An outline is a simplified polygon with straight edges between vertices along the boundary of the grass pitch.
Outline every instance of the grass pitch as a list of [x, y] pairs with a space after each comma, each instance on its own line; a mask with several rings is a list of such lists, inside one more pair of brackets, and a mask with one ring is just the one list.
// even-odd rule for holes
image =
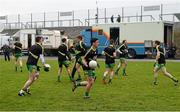
[[[135, 110], [139, 111], [140, 110], [160, 110], [158, 111], [167, 110], [180, 110], [180, 83], [178, 86], [174, 86], [172, 81], [160, 73], [158, 81], [160, 83], [156, 86], [152, 85], [153, 79], [153, 75], [152, 71], [153, 67], [153, 62], [128, 62], [128, 66], [127, 71], [128, 76], [124, 77], [121, 75], [122, 71], [120, 71], [120, 76], [115, 76], [111, 85], [103, 85], [101, 82], [103, 73], [105, 69], [104, 62], [99, 62], [101, 66], [100, 69], [96, 69], [97, 79], [90, 93], [91, 97], [90, 99], [83, 99], [84, 88], [78, 88], [74, 93], [70, 90], [72, 86], [66, 72], [64, 68], [61, 81], [61, 83], [57, 82], [57, 73], [58, 67], [57, 60], [46, 60], [52, 66], [51, 71], [47, 73], [41, 70], [40, 77], [31, 87], [31, 96], [27, 95], [24, 97], [19, 97], [17, 94], [18, 92], [24, 84], [28, 77], [27, 71], [24, 60], [23, 72], [15, 72], [13, 62], [4, 62], [4, 60], [0, 59], [0, 111], [10, 110], [20, 111], [31, 110], [38, 111], [49, 110], [47, 111], [61, 110], [80, 111], [85, 110], [89, 111], [102, 110], [129, 110], [127, 111]], [[180, 63], [174, 62], [167, 62], [167, 70], [179, 79], [180, 79]]]

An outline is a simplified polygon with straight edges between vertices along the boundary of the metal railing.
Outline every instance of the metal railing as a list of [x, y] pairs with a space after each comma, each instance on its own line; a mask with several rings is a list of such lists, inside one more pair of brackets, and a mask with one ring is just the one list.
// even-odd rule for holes
[[159, 20], [167, 20], [166, 18], [168, 17], [169, 19], [168, 20], [174, 22], [179, 22], [179, 21], [174, 14], [175, 13], [171, 13], [167, 14], [160, 14], [159, 16]]
[[143, 18], [148, 17], [149, 19], [149, 21], [153, 21], [156, 19], [151, 15], [144, 15], [140, 16], [128, 16], [120, 17], [120, 21], [119, 22], [117, 21], [118, 17], [114, 17], [113, 20], [117, 20], [113, 22], [111, 21], [111, 17], [103, 18], [93, 18], [85, 19], [85, 26], [90, 26], [91, 24], [92, 26], [91, 21], [93, 21], [97, 24], [98, 24], [100, 20], [105, 22], [102, 23], [113, 23], [128, 22], [132, 22], [131, 19], [135, 18], [135, 22], [142, 22], [143, 20]]
[[[8, 23], [4, 23], [4, 29], [30, 29], [35, 28], [33, 29], [41, 28], [45, 28], [60, 27], [69, 26], [69, 27], [77, 25], [75, 26], [83, 26], [83, 22], [79, 19], [73, 19], [75, 20], [66, 19], [68, 20], [63, 20], [47, 21], [40, 21], [26, 22], [22, 22], [18, 23], [20, 22]], [[65, 26], [64, 24], [65, 22]]]
[[164, 20], [171, 21], [177, 21], [177, 18], [173, 15], [171, 14], [176, 13], [180, 13], [180, 10], [176, 10], [180, 8], [180, 4], [158, 4], [160, 5], [150, 6], [140, 6], [130, 7], [110, 8], [102, 8], [83, 10], [74, 11], [60, 12], [61, 11], [55, 12], [33, 13], [27, 14], [23, 14], [0, 16], [0, 23], [3, 23], [5, 29], [15, 29], [36, 28], [41, 28], [56, 27], [60, 27], [67, 26], [65, 27], [82, 26], [89, 26], [93, 24], [100, 23], [111, 23], [110, 19], [112, 15], [114, 15], [114, 19], [117, 19], [117, 15], [120, 15], [121, 19], [121, 22], [140, 22]]

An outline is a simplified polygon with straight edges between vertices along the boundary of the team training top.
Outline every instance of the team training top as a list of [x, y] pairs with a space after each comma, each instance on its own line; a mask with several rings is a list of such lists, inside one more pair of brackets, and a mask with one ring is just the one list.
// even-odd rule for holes
[[14, 43], [15, 48], [14, 49], [15, 54], [18, 53], [22, 53], [22, 44], [19, 42], [15, 42], [17, 43]]
[[88, 67], [84, 67], [84, 70], [91, 70], [91, 68], [89, 66], [89, 62], [94, 59], [95, 59], [97, 55], [96, 50], [95, 48], [91, 47], [85, 55], [84, 58], [87, 63]]
[[44, 53], [44, 49], [43, 49], [42, 45], [41, 45], [38, 43], [34, 45], [29, 48], [29, 52], [27, 62], [28, 65], [37, 65], [40, 55]]
[[165, 64], [166, 63], [165, 58], [165, 56], [164, 49], [159, 46], [157, 46], [156, 49], [157, 53], [159, 51], [160, 52], [160, 56], [158, 60], [158, 64]]
[[80, 41], [75, 47], [76, 52], [76, 56], [80, 56], [78, 57], [83, 56], [84, 56], [86, 52], [86, 47], [84, 43], [82, 42], [84, 41]]
[[69, 60], [71, 60], [71, 57], [69, 52], [68, 49], [67, 45], [64, 43], [60, 45], [58, 49], [58, 61], [66, 61], [68, 56]]
[[121, 52], [120, 57], [126, 57], [128, 53], [128, 51], [127, 53], [128, 47], [124, 44], [120, 44], [122, 45], [118, 48], [122, 53]]
[[105, 63], [108, 64], [115, 63], [115, 58], [113, 54], [115, 53], [115, 47], [114, 49], [113, 45], [111, 45], [109, 46], [104, 49], [105, 59]]

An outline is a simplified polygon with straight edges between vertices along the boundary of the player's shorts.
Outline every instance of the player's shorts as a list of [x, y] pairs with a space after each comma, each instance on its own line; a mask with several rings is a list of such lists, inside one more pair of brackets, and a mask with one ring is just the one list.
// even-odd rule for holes
[[19, 58], [22, 57], [22, 53], [15, 53], [15, 55], [14, 55], [17, 60]]
[[161, 64], [155, 63], [154, 66], [155, 68], [160, 69], [163, 67], [165, 67], [165, 64]]
[[28, 71], [32, 73], [34, 71], [40, 71], [40, 67], [35, 65], [31, 65], [27, 64], [27, 67]]
[[70, 61], [58, 61], [59, 67], [62, 68], [63, 64], [66, 68], [70, 66]]
[[77, 61], [78, 64], [83, 65], [82, 58], [80, 57]]
[[126, 58], [122, 57], [121, 56], [120, 61], [121, 63], [125, 63], [126, 62]]
[[112, 64], [105, 64], [106, 68], [114, 69], [113, 68], [115, 67], [115, 63], [110, 63]]
[[95, 79], [96, 75], [94, 70], [84, 70], [84, 74], [87, 75], [87, 76]]

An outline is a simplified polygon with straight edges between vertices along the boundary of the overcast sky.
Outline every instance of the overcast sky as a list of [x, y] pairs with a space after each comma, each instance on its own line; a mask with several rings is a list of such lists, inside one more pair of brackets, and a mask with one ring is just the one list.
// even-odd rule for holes
[[[74, 10], [87, 9], [92, 9], [96, 8], [96, 0], [0, 0], [0, 15], [4, 15], [19, 14], [41, 12], [47, 12], [64, 11]], [[180, 4], [180, 0], [97, 0], [98, 8], [121, 7], [136, 6], [145, 5], [155, 5], [163, 3], [164, 4]]]

